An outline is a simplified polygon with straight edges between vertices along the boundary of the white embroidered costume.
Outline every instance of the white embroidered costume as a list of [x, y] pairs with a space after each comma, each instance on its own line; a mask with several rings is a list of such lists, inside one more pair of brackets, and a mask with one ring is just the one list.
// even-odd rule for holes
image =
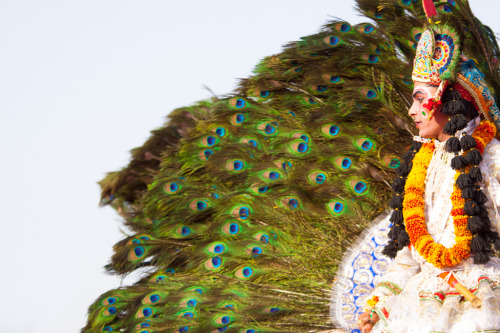
[[[373, 294], [385, 299], [376, 306], [380, 319], [373, 329], [372, 333], [389, 332], [395, 333], [416, 332], [420, 333], [437, 332], [462, 333], [483, 332], [500, 332], [500, 259], [494, 256], [485, 265], [474, 265], [472, 256], [453, 267], [447, 267], [440, 269], [429, 263], [411, 246], [399, 251], [396, 258], [390, 265], [387, 271], [379, 280]], [[446, 152], [443, 143], [436, 141], [436, 148], [428, 168], [425, 187], [425, 199], [426, 207], [425, 214], [427, 229], [435, 242], [451, 247], [455, 242], [453, 219], [451, 215], [452, 204], [450, 198], [454, 182], [455, 172], [450, 165], [453, 154]], [[494, 138], [487, 146], [483, 155], [483, 161], [479, 166], [483, 176], [482, 188], [489, 201], [485, 204], [493, 226], [500, 232], [500, 142]], [[451, 271], [460, 282], [476, 294], [482, 301], [481, 308], [475, 308], [437, 275], [445, 271]], [[470, 135], [479, 122], [479, 117], [469, 123], [465, 131]]]

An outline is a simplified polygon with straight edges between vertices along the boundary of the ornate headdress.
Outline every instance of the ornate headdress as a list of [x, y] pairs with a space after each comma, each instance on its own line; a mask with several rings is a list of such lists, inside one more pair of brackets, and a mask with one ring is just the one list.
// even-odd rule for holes
[[484, 76], [478, 68], [474, 60], [469, 60], [463, 53], [462, 46], [463, 42], [457, 28], [448, 23], [434, 22], [437, 13], [432, 0], [423, 0], [423, 6], [430, 23], [424, 30], [419, 40], [414, 61], [412, 77], [413, 81], [431, 84], [439, 87], [436, 93], [425, 106], [430, 112], [431, 118], [437, 106], [441, 104], [441, 98], [446, 87], [451, 85], [467, 100], [473, 103], [478, 111], [484, 119], [494, 122], [500, 133], [500, 111], [496, 105], [494, 96], [485, 81]]

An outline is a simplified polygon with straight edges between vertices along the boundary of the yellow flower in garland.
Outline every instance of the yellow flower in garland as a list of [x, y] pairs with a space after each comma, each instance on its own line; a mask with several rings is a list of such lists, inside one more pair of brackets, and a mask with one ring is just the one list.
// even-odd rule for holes
[[[424, 143], [419, 151], [415, 156], [412, 169], [408, 176], [405, 186], [405, 193], [403, 201], [403, 214], [406, 230], [410, 238], [410, 242], [425, 259], [430, 263], [439, 268], [447, 266], [453, 266], [459, 263], [463, 259], [469, 256], [470, 252], [470, 244], [473, 236], [467, 228], [467, 224], [468, 216], [465, 215], [464, 208], [465, 201], [462, 197], [461, 191], [456, 184], [456, 180], [460, 174], [458, 170], [455, 176], [455, 182], [451, 196], [451, 200], [453, 208], [451, 213], [454, 221], [455, 244], [450, 248], [446, 248], [441, 244], [435, 243], [427, 230], [425, 218], [425, 202], [424, 198], [425, 188], [425, 181], [428, 167], [432, 158], [435, 147], [433, 142]], [[477, 149], [482, 153], [487, 144], [492, 140], [496, 133], [496, 127], [490, 122], [486, 121], [482, 121], [472, 135], [476, 142]]]

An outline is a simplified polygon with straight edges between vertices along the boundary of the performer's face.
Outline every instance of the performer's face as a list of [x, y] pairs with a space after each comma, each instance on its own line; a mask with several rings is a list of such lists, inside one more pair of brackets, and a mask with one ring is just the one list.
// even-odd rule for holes
[[424, 83], [416, 82], [415, 81], [413, 93], [413, 103], [409, 111], [409, 115], [414, 119], [415, 124], [419, 131], [419, 135], [424, 138], [435, 138], [444, 141], [449, 137], [443, 133], [444, 127], [448, 120], [446, 116], [440, 112], [440, 105], [434, 113], [432, 119], [430, 116], [430, 111], [423, 106], [428, 100], [434, 96], [437, 90], [437, 86], [432, 86]]

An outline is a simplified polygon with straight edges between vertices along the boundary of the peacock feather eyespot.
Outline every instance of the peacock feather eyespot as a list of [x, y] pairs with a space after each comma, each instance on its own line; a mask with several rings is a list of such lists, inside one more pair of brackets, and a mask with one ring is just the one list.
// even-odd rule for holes
[[335, 29], [343, 33], [347, 33], [347, 32], [351, 31], [351, 25], [346, 22], [342, 22], [344, 23], [338, 23], [334, 25]]
[[338, 75], [326, 75], [327, 77], [327, 79], [330, 83], [339, 84], [343, 83], [344, 81], [342, 77]]
[[105, 308], [103, 312], [101, 313], [106, 317], [115, 316], [118, 312], [118, 308], [115, 306], [110, 306], [106, 308]]
[[222, 127], [216, 127], [218, 128], [214, 128], [213, 131], [216, 134], [220, 137], [221, 137], [221, 138], [226, 136], [227, 130], [226, 128]]
[[222, 228], [222, 232], [227, 235], [232, 236], [237, 235], [240, 231], [240, 227], [238, 223], [234, 222], [229, 222], [231, 223], [226, 223]]
[[193, 212], [202, 211], [210, 207], [210, 202], [206, 199], [195, 199], [191, 201], [188, 206]]
[[347, 170], [351, 168], [353, 163], [351, 158], [343, 156], [339, 156], [334, 159], [334, 163], [339, 169], [343, 170]]
[[221, 254], [225, 252], [226, 248], [225, 244], [220, 242], [215, 242], [217, 243], [213, 243], [207, 247], [207, 252], [211, 254]]
[[239, 205], [232, 208], [230, 214], [235, 218], [239, 220], [247, 220], [252, 212], [252, 208], [248, 206], [243, 206]]
[[270, 239], [269, 235], [267, 233], [261, 232], [259, 233], [257, 233], [254, 237], [255, 240], [262, 242], [260, 243], [268, 244]]
[[394, 169], [398, 168], [401, 164], [401, 160], [398, 158], [394, 156], [387, 156], [383, 158], [383, 164], [392, 169]]
[[159, 302], [162, 298], [163, 297], [159, 294], [157, 293], [153, 293], [144, 297], [142, 301], [142, 304], [154, 304]]
[[332, 200], [327, 204], [327, 208], [330, 213], [331, 214], [335, 216], [339, 216], [344, 214], [346, 210], [346, 205], [344, 201], [342, 200]]
[[400, 0], [401, 4], [403, 4], [405, 6], [410, 6], [412, 4], [411, 1], [412, 0]]
[[174, 333], [187, 333], [189, 331], [189, 327], [187, 326], [182, 326], [180, 327], [179, 328], [177, 332]]
[[191, 298], [190, 299], [186, 299], [180, 302], [179, 305], [182, 308], [191, 308], [189, 309], [195, 308], [198, 304], [198, 300]]
[[208, 147], [213, 146], [218, 143], [218, 139], [214, 136], [207, 136], [202, 139], [201, 138], [200, 145], [203, 147]]
[[315, 185], [320, 185], [326, 182], [327, 178], [327, 176], [325, 172], [319, 170], [315, 170], [309, 173], [307, 179], [310, 184]]
[[178, 237], [185, 237], [189, 236], [192, 232], [192, 231], [189, 227], [185, 226], [180, 226], [182, 227], [177, 228], [175, 232]]
[[261, 254], [263, 253], [263, 249], [260, 246], [252, 245], [248, 247], [247, 246], [246, 252], [252, 256], [253, 257], [257, 257]]
[[223, 263], [223, 261], [221, 257], [217, 256], [215, 257], [213, 257], [205, 261], [205, 265], [204, 263], [205, 268], [209, 269], [210, 270], [216, 270], [222, 267]]
[[289, 147], [289, 151], [293, 154], [303, 154], [309, 152], [309, 145], [302, 140], [295, 140], [294, 142], [293, 140]]
[[273, 314], [277, 313], [281, 311], [281, 308], [277, 307], [268, 307], [261, 310], [264, 313]]
[[307, 143], [309, 143], [310, 139], [310, 137], [306, 134], [302, 132], [295, 132], [292, 134], [292, 138], [296, 139], [300, 139]]
[[364, 88], [360, 90], [361, 95], [365, 97], [370, 100], [374, 100], [378, 98], [378, 94], [375, 89]]
[[261, 182], [256, 182], [258, 183], [253, 183], [249, 188], [250, 192], [251, 192], [257, 195], [266, 193], [269, 191], [269, 187], [267, 186], [265, 186], [265, 184]]
[[327, 91], [327, 86], [325, 85], [316, 85], [316, 84], [312, 86], [312, 90], [319, 93], [323, 93]]
[[173, 194], [179, 191], [182, 187], [182, 186], [180, 183], [176, 182], [170, 182], [166, 184], [165, 185], [163, 188], [164, 193], [169, 194]]
[[365, 25], [361, 25], [358, 29], [358, 32], [366, 34], [370, 34], [370, 33], [374, 32], [375, 28], [373, 25], [369, 24], [363, 24]]
[[342, 40], [339, 37], [335, 36], [327, 36], [323, 38], [323, 42], [327, 45], [332, 46], [337, 46], [341, 44], [342, 44]]
[[154, 313], [154, 309], [152, 307], [146, 306], [147, 307], [142, 307], [135, 313], [135, 317], [138, 318], [147, 318], [151, 317]]
[[240, 140], [241, 143], [250, 145], [251, 146], [256, 148], [260, 148], [260, 145], [258, 140], [254, 138], [250, 137], [245, 137]]
[[363, 195], [367, 193], [368, 193], [369, 187], [366, 182], [358, 179], [353, 179], [349, 181], [348, 184], [352, 191], [357, 195]]
[[187, 312], [182, 312], [178, 314], [178, 318], [184, 318], [189, 320], [193, 318], [195, 316], [194, 312], [190, 311], [185, 311]]
[[109, 326], [105, 326], [102, 330], [102, 332], [111, 332], [115, 329], [113, 327]]
[[284, 171], [286, 172], [292, 169], [292, 163], [288, 161], [284, 161], [281, 166]]
[[295, 197], [288, 196], [283, 198], [280, 201], [282, 207], [293, 210], [300, 208], [301, 208], [301, 203], [299, 199]]
[[240, 113], [238, 113], [231, 116], [230, 121], [231, 124], [234, 125], [238, 126], [243, 124], [247, 119], [246, 114]]
[[375, 142], [372, 140], [368, 138], [358, 138], [355, 142], [355, 146], [360, 150], [363, 152], [368, 152], [375, 149], [376, 147]]
[[257, 129], [263, 134], [268, 136], [272, 136], [277, 134], [278, 130], [277, 129], [278, 125], [276, 122], [268, 123], [270, 122], [265, 122], [257, 125]]
[[329, 137], [334, 137], [340, 134], [340, 128], [338, 125], [332, 124], [326, 124], [321, 127], [321, 131], [324, 136]]
[[234, 108], [241, 109], [246, 107], [247, 106], [247, 102], [244, 99], [240, 98], [232, 98], [229, 102], [230, 105]]
[[220, 316], [216, 316], [213, 320], [214, 325], [228, 325], [232, 323], [234, 319], [231, 316], [227, 315], [218, 315]]
[[405, 85], [409, 85], [413, 84], [413, 83], [410, 77], [408, 76], [403, 76], [401, 79], [401, 80]]
[[227, 162], [225, 166], [226, 170], [230, 171], [239, 172], [243, 171], [246, 169], [246, 165], [245, 161], [239, 160], [231, 160]]
[[278, 169], [268, 169], [260, 172], [260, 178], [267, 181], [275, 181], [281, 178], [281, 174]]
[[102, 302], [102, 305], [111, 305], [117, 303], [119, 299], [117, 296], [106, 297]]
[[447, 4], [443, 4], [438, 6], [437, 5], [436, 10], [439, 12], [447, 14], [451, 13], [453, 10], [453, 5]]
[[267, 98], [271, 96], [271, 92], [268, 90], [257, 90], [256, 93], [257, 97], [263, 98]]
[[204, 149], [199, 152], [198, 157], [203, 161], [207, 161], [214, 152], [212, 149]]
[[246, 267], [241, 268], [237, 270], [236, 270], [234, 274], [235, 276], [236, 277], [240, 279], [247, 279], [251, 278], [254, 274], [254, 269], [248, 266]]
[[258, 332], [254, 329], [244, 329], [242, 330], [241, 330], [237, 333], [254, 333]]
[[128, 258], [129, 260], [134, 261], [141, 259], [146, 253], [146, 247], [142, 246], [135, 246], [129, 251]]
[[316, 105], [317, 103], [316, 99], [312, 97], [303, 97], [303, 102], [304, 100], [305, 105]]

